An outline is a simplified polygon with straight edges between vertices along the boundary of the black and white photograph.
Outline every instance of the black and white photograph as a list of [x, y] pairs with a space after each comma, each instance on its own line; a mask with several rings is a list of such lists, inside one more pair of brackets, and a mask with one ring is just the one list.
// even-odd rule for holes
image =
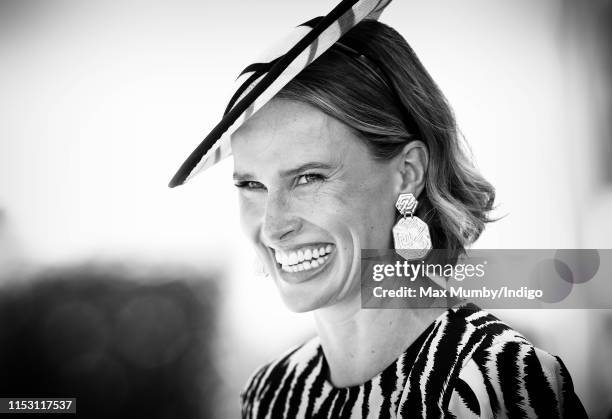
[[0, 0], [0, 373], [0, 416], [88, 418], [460, 418], [612, 418], [612, 20], [611, 0], [481, 1], [336, 0], [286, 1]]

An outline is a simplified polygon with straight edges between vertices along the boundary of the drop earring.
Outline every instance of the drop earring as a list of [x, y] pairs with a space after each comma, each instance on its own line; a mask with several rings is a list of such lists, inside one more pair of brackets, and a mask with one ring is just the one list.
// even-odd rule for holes
[[403, 193], [398, 196], [396, 203], [396, 208], [403, 217], [397, 222], [393, 228], [394, 245], [397, 253], [407, 260], [422, 259], [428, 254], [432, 247], [429, 229], [426, 223], [414, 215], [418, 202], [412, 193]]

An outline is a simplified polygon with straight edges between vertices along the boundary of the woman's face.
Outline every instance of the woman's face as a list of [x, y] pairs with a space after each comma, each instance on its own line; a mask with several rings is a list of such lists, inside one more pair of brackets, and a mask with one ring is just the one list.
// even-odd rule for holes
[[287, 306], [297, 312], [309, 311], [359, 297], [360, 281], [360, 249], [384, 249], [392, 247], [392, 227], [395, 220], [395, 200], [401, 184], [401, 176], [393, 162], [376, 162], [364, 144], [349, 127], [312, 106], [296, 101], [273, 99], [248, 120], [232, 137], [232, 148], [234, 156], [234, 180], [239, 189], [241, 222], [244, 230], [253, 243], [267, 270], [276, 283]]

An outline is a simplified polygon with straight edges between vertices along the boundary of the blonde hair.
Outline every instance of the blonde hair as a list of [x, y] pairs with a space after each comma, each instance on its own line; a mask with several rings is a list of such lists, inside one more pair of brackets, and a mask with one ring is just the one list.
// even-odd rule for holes
[[420, 204], [415, 213], [429, 225], [434, 249], [446, 249], [445, 259], [453, 263], [467, 246], [477, 239], [490, 219], [488, 215], [493, 207], [495, 192], [491, 184], [483, 178], [473, 165], [466, 146], [459, 135], [453, 113], [444, 96], [403, 37], [389, 26], [373, 20], [364, 20], [341, 38], [339, 42], [319, 57], [278, 93], [276, 97], [306, 102], [352, 127], [377, 159], [386, 160], [395, 157], [409, 141], [420, 140], [428, 147], [429, 160], [424, 191], [419, 198]]

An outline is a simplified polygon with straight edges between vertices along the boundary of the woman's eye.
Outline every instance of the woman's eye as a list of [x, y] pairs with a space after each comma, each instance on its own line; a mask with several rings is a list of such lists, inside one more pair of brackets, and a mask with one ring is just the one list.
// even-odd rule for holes
[[310, 174], [304, 174], [298, 177], [297, 183], [298, 185], [311, 183], [320, 181], [325, 180], [325, 176], [324, 176], [320, 174], [312, 173], [308, 173]]
[[241, 181], [234, 184], [238, 188], [249, 190], [256, 190], [265, 189], [265, 188], [260, 182], [254, 181]]

